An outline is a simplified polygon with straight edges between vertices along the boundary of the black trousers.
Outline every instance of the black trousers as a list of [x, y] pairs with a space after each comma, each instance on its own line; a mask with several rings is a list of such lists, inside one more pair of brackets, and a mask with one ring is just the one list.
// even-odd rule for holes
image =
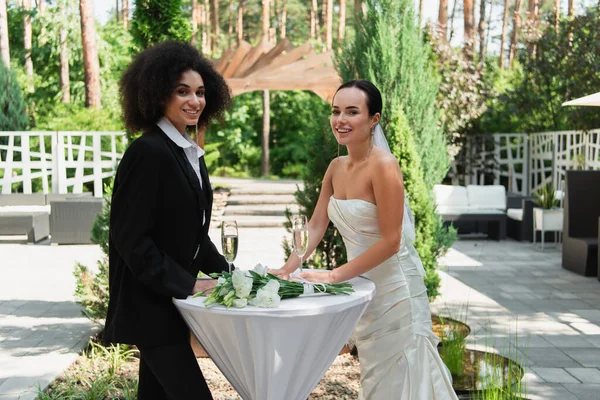
[[180, 344], [157, 346], [150, 347], [146, 346], [138, 346], [140, 353], [140, 362], [138, 392], [137, 400], [213, 400], [212, 396], [188, 341]]

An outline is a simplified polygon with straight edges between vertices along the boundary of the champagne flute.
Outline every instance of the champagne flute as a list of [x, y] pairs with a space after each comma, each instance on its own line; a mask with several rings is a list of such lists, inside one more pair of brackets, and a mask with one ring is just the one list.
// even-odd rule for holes
[[222, 249], [225, 260], [229, 263], [229, 272], [231, 275], [232, 269], [232, 264], [235, 259], [237, 255], [238, 247], [238, 240], [239, 242], [238, 233], [237, 222], [234, 220], [230, 221], [223, 221], [221, 227], [221, 231]]
[[294, 250], [300, 259], [300, 263], [298, 268], [293, 274], [302, 273], [302, 266], [303, 258], [307, 251], [308, 241], [308, 237], [307, 220], [306, 216], [300, 215], [293, 218], [292, 222], [293, 242]]

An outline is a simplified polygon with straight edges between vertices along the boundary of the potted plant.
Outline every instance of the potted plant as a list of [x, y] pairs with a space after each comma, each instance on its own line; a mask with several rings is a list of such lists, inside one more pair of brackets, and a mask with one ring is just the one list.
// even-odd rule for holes
[[557, 198], [553, 183], [547, 183], [539, 189], [534, 192], [534, 203], [540, 207], [534, 207], [534, 226], [536, 230], [549, 231], [562, 231], [563, 219], [563, 210], [558, 207], [559, 199]]

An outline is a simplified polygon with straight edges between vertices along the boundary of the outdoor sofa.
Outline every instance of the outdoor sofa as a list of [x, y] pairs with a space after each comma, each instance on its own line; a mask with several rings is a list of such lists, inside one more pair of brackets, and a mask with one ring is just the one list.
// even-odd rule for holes
[[470, 185], [466, 186], [444, 185], [434, 185], [434, 193], [438, 212], [444, 222], [448, 223], [457, 224], [468, 222], [485, 223], [488, 236], [493, 239], [498, 240], [506, 239], [506, 207], [507, 203], [505, 186], [499, 185]]
[[563, 268], [570, 270], [584, 276], [598, 276], [598, 235], [600, 211], [600, 171], [575, 170], [566, 172], [566, 193], [564, 205], [563, 240], [562, 263]]

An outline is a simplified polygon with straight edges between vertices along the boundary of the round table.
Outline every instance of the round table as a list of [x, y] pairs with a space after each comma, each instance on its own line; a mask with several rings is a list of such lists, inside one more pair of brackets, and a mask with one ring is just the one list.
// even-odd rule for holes
[[354, 293], [350, 295], [304, 295], [298, 298], [282, 300], [278, 308], [268, 309], [249, 306], [243, 309], [227, 308], [217, 304], [207, 308], [203, 305], [204, 297], [174, 300], [175, 304], [193, 333], [220, 370], [244, 400], [306, 400], [350, 337], [354, 328], [375, 293], [375, 285], [367, 279], [358, 276], [350, 281], [353, 285]]

